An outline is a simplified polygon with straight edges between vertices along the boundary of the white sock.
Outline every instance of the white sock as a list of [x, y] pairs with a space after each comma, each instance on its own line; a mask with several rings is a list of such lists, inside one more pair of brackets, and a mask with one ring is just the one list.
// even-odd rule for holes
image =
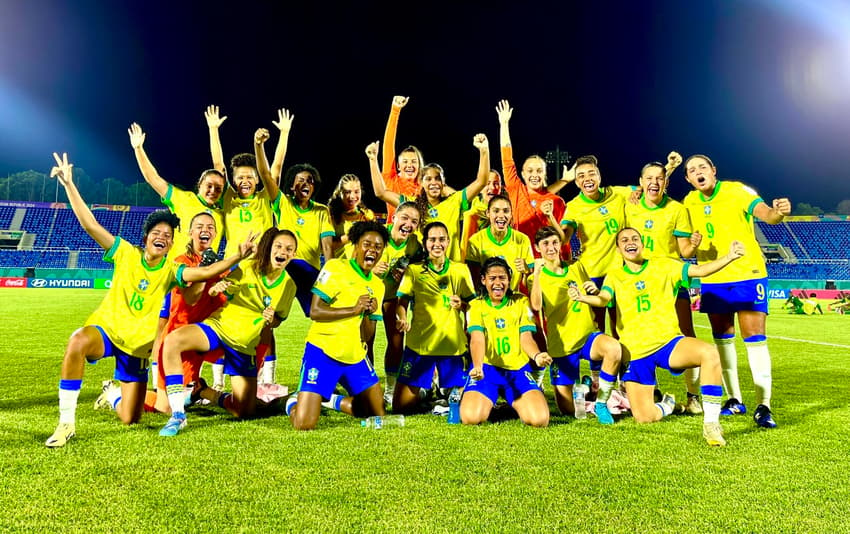
[[158, 364], [155, 358], [152, 358], [150, 365], [150, 382], [152, 385], [152, 390], [157, 392], [158, 376]]
[[263, 383], [268, 384], [275, 384], [275, 376], [276, 360], [265, 360], [263, 364], [262, 375], [263, 373]]
[[699, 378], [700, 374], [700, 370], [699, 366], [694, 368], [690, 368], [685, 370], [684, 375], [684, 380], [685, 378], [687, 392], [696, 395], [700, 395], [700, 383]]
[[722, 376], [724, 389], [730, 398], [734, 398], [741, 402], [742, 398], [738, 376], [738, 363], [734, 337], [724, 338], [715, 338], [714, 340], [719, 352], [722, 369]]
[[75, 414], [80, 390], [71, 390], [59, 389], [59, 423], [75, 424]]
[[224, 364], [213, 363], [212, 366], [213, 382], [215, 386], [219, 386], [223, 387], [225, 383], [224, 374]]
[[117, 410], [117, 404], [121, 401], [122, 397], [122, 392], [120, 386], [116, 387], [112, 387], [108, 388], [106, 397], [109, 403], [113, 410]]
[[769, 407], [771, 398], [772, 384], [771, 358], [765, 340], [757, 342], [745, 342], [748, 356], [749, 364], [755, 388], [757, 404], [763, 404]]

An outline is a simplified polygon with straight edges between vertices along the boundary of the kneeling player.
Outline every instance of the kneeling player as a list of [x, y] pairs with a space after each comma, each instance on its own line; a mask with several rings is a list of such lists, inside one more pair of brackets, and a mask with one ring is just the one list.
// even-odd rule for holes
[[537, 427], [546, 427], [549, 422], [549, 408], [542, 390], [533, 378], [530, 361], [541, 367], [548, 365], [552, 360], [546, 351], [540, 351], [532, 335], [536, 330], [527, 297], [510, 292], [511, 269], [502, 258], [495, 257], [485, 260], [481, 270], [485, 294], [472, 301], [468, 314], [467, 329], [470, 335], [470, 348], [472, 363], [467, 386], [460, 407], [461, 417], [463, 424], [479, 424], [487, 420], [500, 395], [515, 409], [523, 423]]
[[[380, 259], [388, 238], [388, 233], [385, 227], [374, 221], [355, 223], [349, 231], [349, 240], [353, 247], [351, 260], [332, 259], [327, 262], [318, 276], [312, 290], [313, 296], [310, 311], [311, 325], [307, 335], [297, 398], [287, 400], [287, 411], [294, 429], [307, 430], [315, 428], [320, 414], [322, 399], [330, 399], [333, 408], [354, 416], [384, 415], [383, 395], [377, 375], [366, 357], [366, 346], [364, 341], [373, 335], [377, 321], [382, 319], [380, 305], [383, 299], [384, 287], [383, 281], [371, 272]], [[339, 382], [351, 395], [346, 398], [332, 393]]]
[[550, 368], [550, 378], [555, 391], [555, 399], [562, 414], [574, 414], [572, 387], [579, 379], [581, 359], [588, 360], [592, 370], [602, 369], [599, 375], [599, 391], [595, 408], [598, 421], [603, 424], [613, 424], [614, 420], [606, 404], [614, 385], [621, 358], [621, 347], [616, 339], [599, 332], [594, 313], [590, 306], [579, 302], [568, 302], [568, 288], [573, 287], [584, 287], [590, 279], [580, 261], [571, 265], [561, 261], [560, 252], [562, 245], [559, 232], [554, 227], [546, 226], [538, 230], [535, 236], [535, 245], [542, 258], [535, 263], [530, 299], [532, 308], [536, 311], [543, 310], [546, 315], [546, 325], [549, 353], [554, 360]]
[[[434, 371], [438, 371], [439, 387], [444, 388], [462, 388], [466, 380], [463, 357], [466, 352], [463, 309], [474, 296], [469, 268], [464, 264], [451, 261], [445, 256], [450, 248], [449, 232], [443, 222], [435, 221], [427, 224], [423, 231], [423, 241], [429, 258], [422, 264], [412, 264], [405, 275], [398, 290], [397, 323], [399, 330], [407, 333], [406, 343], [394, 393], [393, 412], [409, 413], [417, 410], [420, 390], [431, 387]], [[413, 319], [407, 320], [407, 304], [411, 304]]]
[[712, 345], [696, 338], [682, 336], [674, 307], [679, 285], [688, 285], [691, 278], [706, 276], [718, 271], [744, 254], [743, 245], [733, 241], [728, 254], [714, 261], [697, 266], [668, 258], [658, 257], [648, 260], [643, 258], [643, 245], [640, 232], [627, 226], [616, 234], [617, 249], [625, 261], [623, 266], [608, 273], [597, 295], [582, 294], [577, 287], [569, 288], [569, 295], [572, 300], [600, 307], [607, 306], [613, 299], [617, 313], [617, 328], [623, 348], [626, 367], [623, 378], [634, 418], [639, 423], [654, 422], [673, 412], [675, 401], [669, 394], [660, 403], [653, 403], [653, 392], [656, 384], [655, 367], [666, 369], [677, 376], [687, 368], [701, 367], [700, 376], [704, 415], [703, 435], [710, 446], [722, 446], [726, 443], [719, 423], [720, 401], [722, 394], [720, 361], [717, 349]]

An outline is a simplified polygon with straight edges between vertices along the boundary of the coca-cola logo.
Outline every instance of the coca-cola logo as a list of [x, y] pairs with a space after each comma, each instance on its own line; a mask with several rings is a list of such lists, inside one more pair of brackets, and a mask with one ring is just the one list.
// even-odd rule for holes
[[9, 288], [14, 287], [20, 287], [22, 288], [27, 286], [26, 278], [0, 278], [0, 287], [5, 287]]

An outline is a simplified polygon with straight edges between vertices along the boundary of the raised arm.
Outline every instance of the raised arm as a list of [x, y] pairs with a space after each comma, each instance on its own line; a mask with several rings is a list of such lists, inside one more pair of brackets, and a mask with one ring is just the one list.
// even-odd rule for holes
[[294, 118], [290, 111], [284, 108], [278, 109], [278, 122], [273, 121], [274, 126], [277, 127], [280, 133], [275, 151], [274, 158], [271, 168], [271, 178], [279, 184], [282, 173], [283, 166], [288, 146], [288, 140]]
[[206, 121], [208, 126], [209, 134], [210, 151], [214, 168], [226, 176], [226, 167], [219, 135], [219, 127], [227, 118], [226, 116], [222, 117], [219, 116], [219, 106], [211, 105], [206, 108], [205, 115]]
[[683, 160], [681, 155], [675, 151], [671, 151], [667, 157], [667, 163], [665, 166], [665, 175], [669, 178], [672, 173], [681, 165]]
[[143, 148], [143, 144], [146, 138], [146, 135], [137, 123], [133, 123], [128, 130], [131, 146], [133, 148], [137, 163], [145, 180], [154, 190], [160, 197], [165, 197], [168, 190], [169, 184], [165, 179], [161, 177], [147, 156]]
[[513, 111], [507, 100], [501, 100], [496, 107], [496, 109], [500, 126], [500, 145], [503, 147], [510, 147], [511, 143], [509, 131], [509, 123]]
[[206, 266], [191, 267], [187, 267], [182, 270], [182, 279], [186, 282], [197, 282], [206, 280], [220, 275], [226, 272], [239, 263], [239, 261], [248, 257], [255, 251], [256, 247], [254, 241], [259, 234], [254, 232], [249, 232], [245, 240], [239, 244], [239, 248], [236, 253], [225, 259]]
[[684, 258], [692, 258], [696, 253], [696, 251], [700, 244], [702, 239], [702, 234], [698, 231], [693, 231], [690, 237], [677, 237], [676, 239], [680, 255]]
[[542, 269], [545, 261], [541, 258], [537, 258], [535, 261], [532, 286], [530, 292], [529, 298], [532, 309], [536, 312], [540, 312], [543, 307], [543, 301], [541, 279]]
[[51, 169], [50, 176], [58, 179], [65, 189], [74, 214], [85, 231], [105, 250], [111, 249], [115, 241], [115, 237], [98, 222], [82, 198], [73, 181], [72, 169], [73, 165], [69, 163], [67, 153], [63, 153], [61, 159], [57, 153], [52, 153], [57, 165]]
[[489, 142], [487, 138], [482, 132], [474, 136], [473, 143], [475, 147], [479, 150], [479, 164], [476, 179], [466, 187], [466, 195], [469, 200], [478, 195], [486, 186], [490, 170]]
[[379, 142], [375, 141], [366, 147], [365, 151], [370, 165], [370, 172], [373, 189], [376, 196], [381, 200], [394, 206], [398, 206], [400, 202], [400, 196], [398, 193], [388, 190], [385, 185], [384, 179], [378, 166], [377, 157]]
[[[394, 96], [389, 117], [387, 123], [383, 140], [382, 165], [381, 170], [383, 174], [388, 175], [392, 173], [395, 163], [395, 146], [398, 121], [401, 109], [407, 104], [409, 97], [399, 96]], [[424, 164], [420, 161], [420, 165]]]
[[255, 131], [254, 140], [254, 148], [258, 172], [261, 180], [272, 201], [276, 199], [279, 193], [279, 185], [278, 180], [274, 179], [270, 170], [266, 156], [264, 144], [270, 137], [268, 129], [261, 128]]
[[573, 166], [569, 168], [564, 164], [561, 178], [553, 183], [548, 185], [547, 190], [551, 193], [556, 194], [566, 185], [575, 181], [575, 163]]
[[745, 252], [743, 244], [737, 241], [733, 241], [730, 245], [730, 249], [727, 254], [717, 259], [710, 262], [698, 265], [690, 264], [688, 268], [688, 277], [699, 278], [708, 276], [717, 272], [732, 262], [743, 256]]
[[780, 198], [772, 200], [772, 208], [762, 201], [754, 208], [753, 212], [754, 216], [761, 220], [770, 224], [777, 224], [783, 221], [785, 216], [790, 215], [792, 208], [789, 198]]

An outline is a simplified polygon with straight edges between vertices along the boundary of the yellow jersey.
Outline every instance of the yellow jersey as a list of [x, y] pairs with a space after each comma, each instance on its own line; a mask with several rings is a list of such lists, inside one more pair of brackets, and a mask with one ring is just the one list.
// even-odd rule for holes
[[232, 188], [228, 187], [224, 194], [223, 208], [225, 225], [224, 229], [218, 229], [219, 233], [226, 232], [225, 258], [238, 253], [240, 244], [244, 241], [251, 230], [259, 235], [255, 242], [259, 243], [259, 236], [268, 229], [274, 227], [274, 223], [272, 207], [272, 200], [265, 189], [254, 194], [248, 198], [240, 198]]
[[514, 264], [514, 259], [521, 258], [529, 269], [533, 269], [534, 263], [534, 258], [529, 238], [524, 234], [508, 227], [506, 234], [500, 241], [493, 236], [491, 227], [488, 227], [474, 234], [470, 239], [467, 251], [467, 262], [480, 266], [490, 257], [500, 257], [506, 260], [512, 271], [510, 288], [514, 291], [518, 290], [522, 276], [519, 273]]
[[467, 313], [467, 332], [480, 331], [484, 333], [486, 342], [484, 363], [509, 370], [517, 370], [529, 363], [529, 359], [522, 349], [520, 341], [522, 332], [536, 332], [536, 328], [533, 320], [534, 316], [526, 296], [519, 294], [513, 294], [509, 297], [504, 297], [500, 304], [494, 305], [487, 296], [474, 298]]
[[[581, 349], [589, 335], [598, 330], [594, 317], [594, 313], [590, 305], [570, 300], [568, 296], [568, 289], [573, 286], [580, 288], [590, 279], [580, 261], [571, 265], [562, 262], [563, 273], [556, 273], [544, 267], [541, 272], [540, 279], [543, 301], [543, 308], [546, 318], [547, 346], [549, 355], [554, 358], [567, 356]], [[529, 282], [529, 287], [533, 280]]]
[[183, 190], [169, 183], [165, 196], [160, 200], [168, 209], [180, 219], [180, 228], [174, 230], [173, 245], [167, 256], [171, 262], [178, 256], [186, 254], [187, 246], [190, 241], [189, 232], [192, 218], [199, 213], [207, 213], [212, 216], [216, 226], [216, 237], [211, 242], [210, 248], [218, 252], [222, 236], [225, 234], [226, 229], [224, 221], [224, 214], [220, 202], [214, 205], [207, 204], [202, 198], [195, 193]]
[[[382, 319], [380, 304], [383, 300], [384, 284], [379, 278], [371, 273], [365, 274], [355, 260], [331, 259], [322, 268], [312, 289], [315, 294], [331, 307], [345, 308], [354, 306], [362, 295], [368, 294], [378, 301], [378, 308], [367, 318], [378, 321]], [[305, 341], [318, 347], [331, 358], [346, 364], [359, 363], [366, 355], [366, 346], [361, 337], [361, 324], [365, 316], [362, 314], [350, 317], [331, 321], [312, 321]]]
[[266, 307], [272, 307], [281, 319], [285, 320], [288, 316], [296, 290], [295, 284], [290, 276], [284, 270], [274, 282], [270, 284], [265, 276], [259, 274], [254, 267], [255, 263], [251, 261], [232, 272], [226, 279], [232, 283], [225, 293], [228, 300], [225, 305], [217, 310], [203, 322], [211, 327], [225, 344], [239, 352], [253, 356], [265, 323], [262, 313]]
[[712, 261], [728, 253], [732, 241], [736, 240], [743, 243], [746, 254], [720, 271], [702, 279], [702, 283], [729, 283], [763, 278], [767, 277], [766, 267], [754, 232], [753, 211], [757, 205], [763, 201], [753, 189], [739, 182], [729, 181], [717, 181], [714, 192], [710, 197], [706, 197], [699, 191], [693, 190], [684, 198], [684, 204], [688, 211], [695, 230], [699, 230], [704, 236], [697, 250], [697, 262], [701, 264]]
[[100, 305], [86, 320], [85, 326], [101, 326], [115, 347], [130, 355], [141, 358], [149, 358], [157, 327], [161, 307], [165, 296], [180, 279], [180, 274], [185, 266], [176, 264], [164, 257], [158, 265], [152, 267], [145, 264], [143, 252], [116, 235], [114, 244], [103, 256], [104, 261], [115, 264], [111, 286]]
[[625, 265], [608, 273], [604, 281], [602, 289], [611, 295], [617, 312], [617, 331], [620, 337], [620, 342], [630, 355], [631, 360], [638, 360], [655, 352], [675, 337], [682, 335], [679, 328], [675, 305], [679, 286], [687, 287], [691, 284], [688, 275], [689, 264], [669, 258], [658, 257], [651, 259], [646, 259], [638, 270], [634, 272]]
[[280, 195], [272, 207], [278, 222], [277, 227], [291, 231], [297, 236], [298, 242], [296, 257], [305, 261], [317, 269], [321, 268], [320, 258], [322, 254], [321, 240], [326, 237], [332, 237], [336, 234], [330, 220], [328, 209], [325, 205], [309, 201], [307, 208], [302, 209], [288, 195]]
[[432, 356], [451, 356], [464, 354], [467, 349], [467, 340], [464, 328], [464, 316], [461, 310], [452, 309], [450, 305], [450, 297], [457, 294], [463, 301], [470, 301], [474, 296], [474, 290], [468, 266], [446, 259], [442, 269], [438, 271], [429, 261], [424, 264], [414, 264], [410, 265], [398, 289], [397, 296], [410, 299], [410, 330], [406, 335], [406, 346], [421, 355]]
[[[442, 222], [447, 228], [450, 240], [450, 245], [446, 255], [453, 261], [462, 261], [461, 252], [461, 226], [463, 213], [469, 209], [469, 205], [466, 194], [465, 187], [462, 191], [457, 191], [445, 198], [435, 206], [429, 206], [424, 220], [421, 225], [422, 228], [429, 223], [435, 221]], [[400, 203], [407, 201], [415, 201], [415, 198], [410, 198], [400, 195]]]
[[625, 200], [631, 191], [631, 187], [615, 186], [600, 187], [600, 200], [593, 200], [581, 193], [567, 203], [563, 223], [571, 226], [576, 233], [581, 245], [581, 258], [588, 273], [592, 278], [602, 277], [610, 270], [622, 265], [622, 260], [616, 249], [616, 234], [625, 224]]
[[689, 238], [693, 231], [690, 219], [684, 205], [670, 198], [665, 194], [659, 204], [654, 207], [647, 206], [644, 195], [638, 204], [625, 203], [625, 226], [633, 228], [640, 232], [643, 240], [645, 258], [664, 257], [680, 259], [677, 238]]

